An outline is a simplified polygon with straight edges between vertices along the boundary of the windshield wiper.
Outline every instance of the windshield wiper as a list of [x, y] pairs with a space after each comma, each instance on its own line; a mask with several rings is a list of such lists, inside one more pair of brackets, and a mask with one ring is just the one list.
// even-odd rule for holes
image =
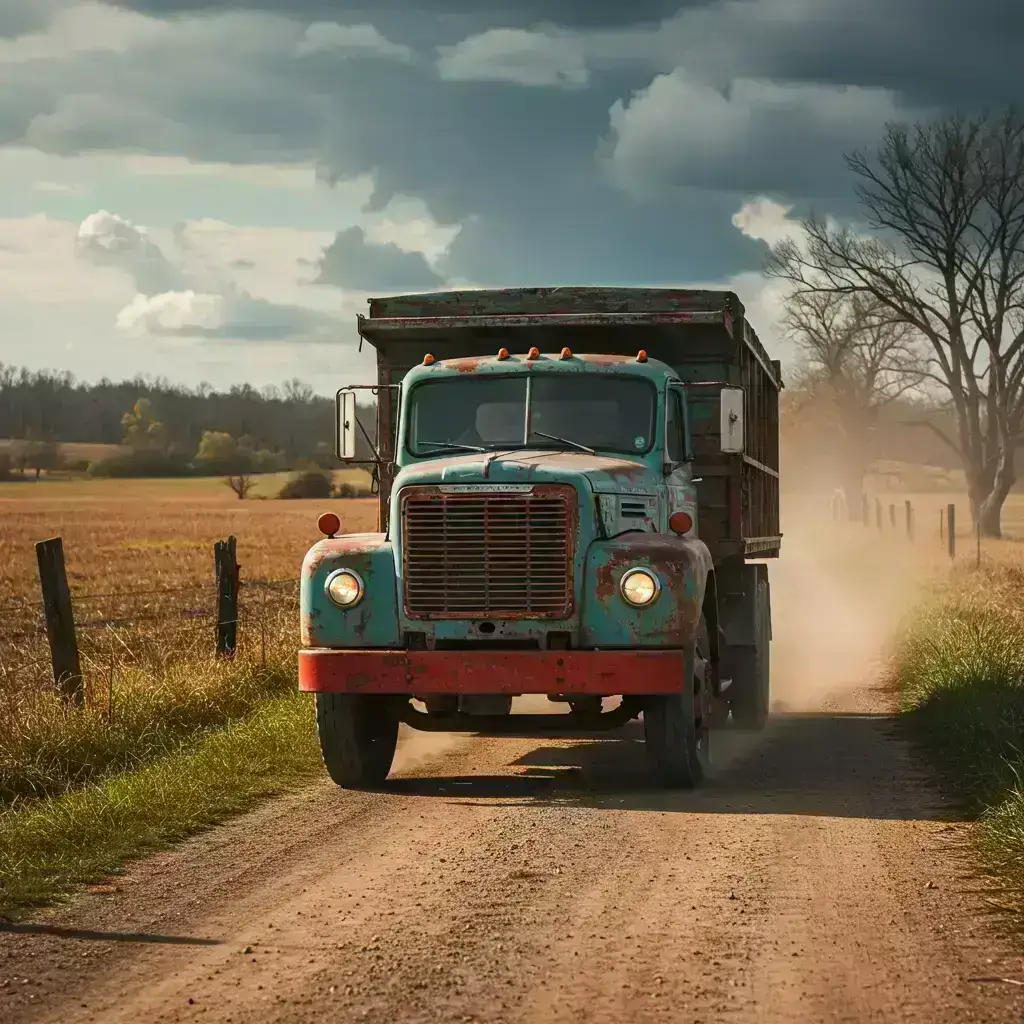
[[596, 450], [579, 442], [546, 433], [535, 429], [531, 429], [530, 433], [541, 437], [561, 443], [586, 452], [592, 454], [596, 454]]
[[427, 445], [440, 449], [457, 450], [476, 452], [485, 452], [489, 450], [483, 447], [463, 444], [452, 442], [438, 442], [426, 440], [416, 440], [416, 446]]

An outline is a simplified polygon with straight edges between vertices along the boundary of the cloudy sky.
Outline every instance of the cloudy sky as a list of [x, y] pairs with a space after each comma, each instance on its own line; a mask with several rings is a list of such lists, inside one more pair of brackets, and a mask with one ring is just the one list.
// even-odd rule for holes
[[530, 284], [712, 284], [736, 288], [770, 347], [777, 301], [758, 276], [765, 246], [810, 208], [848, 219], [855, 211], [841, 153], [876, 141], [886, 121], [920, 119], [956, 105], [999, 104], [1023, 98], [1017, 46], [1024, 35], [1024, 6], [1013, 0], [638, 0], [379, 0], [358, 7], [334, 0], [125, 0], [121, 3], [0, 0], [0, 362], [67, 369], [86, 379], [157, 373], [185, 383], [271, 383], [299, 375], [324, 392], [367, 374], [368, 356], [357, 354], [353, 322], [369, 294], [443, 287]]

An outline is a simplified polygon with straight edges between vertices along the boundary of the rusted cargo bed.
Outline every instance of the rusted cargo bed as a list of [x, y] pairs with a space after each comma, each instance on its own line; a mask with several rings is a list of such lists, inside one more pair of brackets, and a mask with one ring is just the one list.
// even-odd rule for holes
[[[733, 292], [653, 288], [563, 287], [439, 292], [369, 299], [369, 316], [359, 318], [358, 331], [377, 350], [378, 382], [382, 387], [397, 383], [429, 352], [439, 359], [493, 355], [503, 346], [518, 353], [536, 345], [543, 352], [558, 352], [564, 345], [579, 353], [628, 354], [644, 348], [650, 357], [671, 365], [690, 388], [691, 418], [699, 484], [701, 534], [716, 560], [777, 557], [780, 547], [779, 492], [778, 397], [782, 384], [779, 363], [770, 359], [746, 319], [743, 304]], [[723, 384], [745, 388], [746, 452], [741, 456], [720, 453], [718, 393]], [[394, 392], [391, 400], [379, 403], [377, 432], [385, 458], [390, 457], [391, 427], [398, 410]], [[381, 526], [386, 526], [390, 477], [381, 480]]]

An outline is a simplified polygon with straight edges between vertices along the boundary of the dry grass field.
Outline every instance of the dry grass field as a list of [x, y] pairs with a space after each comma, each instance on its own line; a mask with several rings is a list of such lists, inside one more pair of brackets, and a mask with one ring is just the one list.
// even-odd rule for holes
[[[257, 606], [262, 613], [292, 602], [302, 556], [317, 536], [316, 518], [327, 506], [340, 512], [348, 530], [372, 529], [376, 518], [375, 498], [343, 502], [258, 500], [239, 501], [220, 480], [61, 480], [0, 484], [0, 681], [21, 689], [43, 683], [47, 670], [34, 542], [61, 535], [84, 659], [107, 663], [111, 644], [119, 654], [156, 647], [165, 658], [200, 641], [212, 646], [212, 634], [203, 622], [213, 611], [213, 543], [235, 534], [243, 582], [275, 581], [275, 586], [265, 593], [245, 592], [250, 616]], [[256, 496], [276, 493], [284, 477], [261, 478]]]

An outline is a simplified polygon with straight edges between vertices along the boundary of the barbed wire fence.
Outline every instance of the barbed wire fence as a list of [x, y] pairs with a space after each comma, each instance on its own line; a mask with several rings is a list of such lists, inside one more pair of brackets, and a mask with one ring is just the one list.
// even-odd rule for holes
[[273, 628], [297, 629], [299, 579], [244, 578], [236, 558], [236, 537], [215, 543], [211, 581], [179, 586], [72, 591], [68, 583], [61, 537], [37, 543], [40, 595], [34, 600], [17, 594], [0, 597], [0, 694], [0, 724], [6, 715], [3, 702], [56, 690], [70, 707], [101, 704], [113, 709], [117, 673], [127, 666], [162, 668], [182, 659], [234, 660], [241, 652], [265, 668]]

